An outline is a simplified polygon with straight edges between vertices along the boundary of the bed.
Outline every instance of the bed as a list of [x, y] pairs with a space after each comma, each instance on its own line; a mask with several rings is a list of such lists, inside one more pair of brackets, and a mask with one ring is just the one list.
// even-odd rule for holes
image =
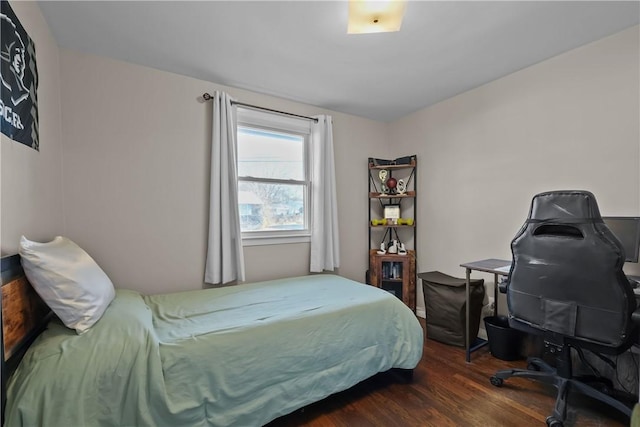
[[42, 305], [20, 271], [18, 257], [2, 258], [3, 382], [12, 370], [6, 391], [5, 425], [100, 426], [258, 426], [352, 386], [380, 372], [395, 369], [411, 371], [422, 357], [423, 331], [413, 312], [394, 296], [377, 288], [332, 275], [316, 275], [220, 288], [151, 296], [120, 289], [98, 322], [81, 335], [66, 327]]

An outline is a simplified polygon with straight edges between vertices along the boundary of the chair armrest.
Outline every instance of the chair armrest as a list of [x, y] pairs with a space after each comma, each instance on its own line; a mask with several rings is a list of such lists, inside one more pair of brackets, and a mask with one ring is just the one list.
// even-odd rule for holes
[[[505, 281], [501, 282], [498, 283], [498, 288], [499, 292], [505, 294], [507, 293], [507, 289], [509, 285], [509, 283], [506, 279]], [[638, 313], [638, 316], [640, 316], [640, 313]], [[640, 317], [639, 318], [640, 320]]]

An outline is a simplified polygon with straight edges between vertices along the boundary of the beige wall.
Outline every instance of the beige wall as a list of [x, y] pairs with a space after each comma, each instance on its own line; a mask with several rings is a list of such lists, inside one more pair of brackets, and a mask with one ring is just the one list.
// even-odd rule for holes
[[58, 48], [36, 2], [14, 2], [10, 5], [35, 44], [37, 65], [39, 74], [38, 98], [39, 116], [40, 152], [36, 151], [22, 144], [12, 141], [3, 135], [0, 138], [0, 156], [1, 160], [0, 181], [1, 202], [0, 224], [0, 249], [2, 256], [16, 254], [20, 236], [24, 234], [29, 238], [37, 240], [47, 240], [64, 232], [62, 177], [62, 146], [61, 131]]
[[[493, 257], [511, 259], [509, 243], [526, 218], [532, 196], [539, 192], [557, 189], [586, 189], [595, 194], [603, 215], [640, 215], [640, 183], [639, 32], [637, 27], [568, 52], [420, 111], [391, 124], [390, 136], [401, 152], [416, 151], [419, 159], [418, 271], [438, 270], [460, 277], [465, 277], [459, 263]], [[418, 297], [420, 308], [424, 308], [421, 288]], [[493, 276], [485, 276], [492, 283]]]
[[[202, 93], [222, 89], [244, 102], [306, 115], [326, 113], [333, 116], [337, 179], [340, 184], [338, 197], [342, 260], [341, 275], [362, 281], [367, 267], [366, 186], [366, 160], [368, 155], [376, 155], [374, 147], [383, 147], [387, 137], [385, 124], [177, 75], [101, 57], [80, 54], [61, 49], [63, 131], [65, 135], [64, 173], [66, 233], [94, 256], [118, 287], [126, 287], [150, 293], [202, 288], [208, 212], [208, 169], [210, 161], [211, 105], [197, 100]], [[309, 244], [245, 247], [247, 281], [254, 281], [309, 273]]]

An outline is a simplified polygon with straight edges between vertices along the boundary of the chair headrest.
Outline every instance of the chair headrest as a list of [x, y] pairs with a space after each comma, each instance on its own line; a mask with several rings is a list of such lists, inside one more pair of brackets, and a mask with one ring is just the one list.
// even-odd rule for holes
[[590, 191], [570, 190], [544, 192], [535, 195], [532, 201], [529, 219], [545, 220], [546, 219], [570, 219], [593, 218], [597, 219], [601, 218], [598, 206], [594, 195]]

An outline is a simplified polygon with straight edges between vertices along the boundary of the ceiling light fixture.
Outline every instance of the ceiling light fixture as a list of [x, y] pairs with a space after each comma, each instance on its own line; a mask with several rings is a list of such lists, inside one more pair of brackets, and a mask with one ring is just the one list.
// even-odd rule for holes
[[349, 0], [349, 9], [348, 34], [357, 34], [387, 32], [392, 32], [399, 31], [405, 11], [406, 1], [402, 0]]

